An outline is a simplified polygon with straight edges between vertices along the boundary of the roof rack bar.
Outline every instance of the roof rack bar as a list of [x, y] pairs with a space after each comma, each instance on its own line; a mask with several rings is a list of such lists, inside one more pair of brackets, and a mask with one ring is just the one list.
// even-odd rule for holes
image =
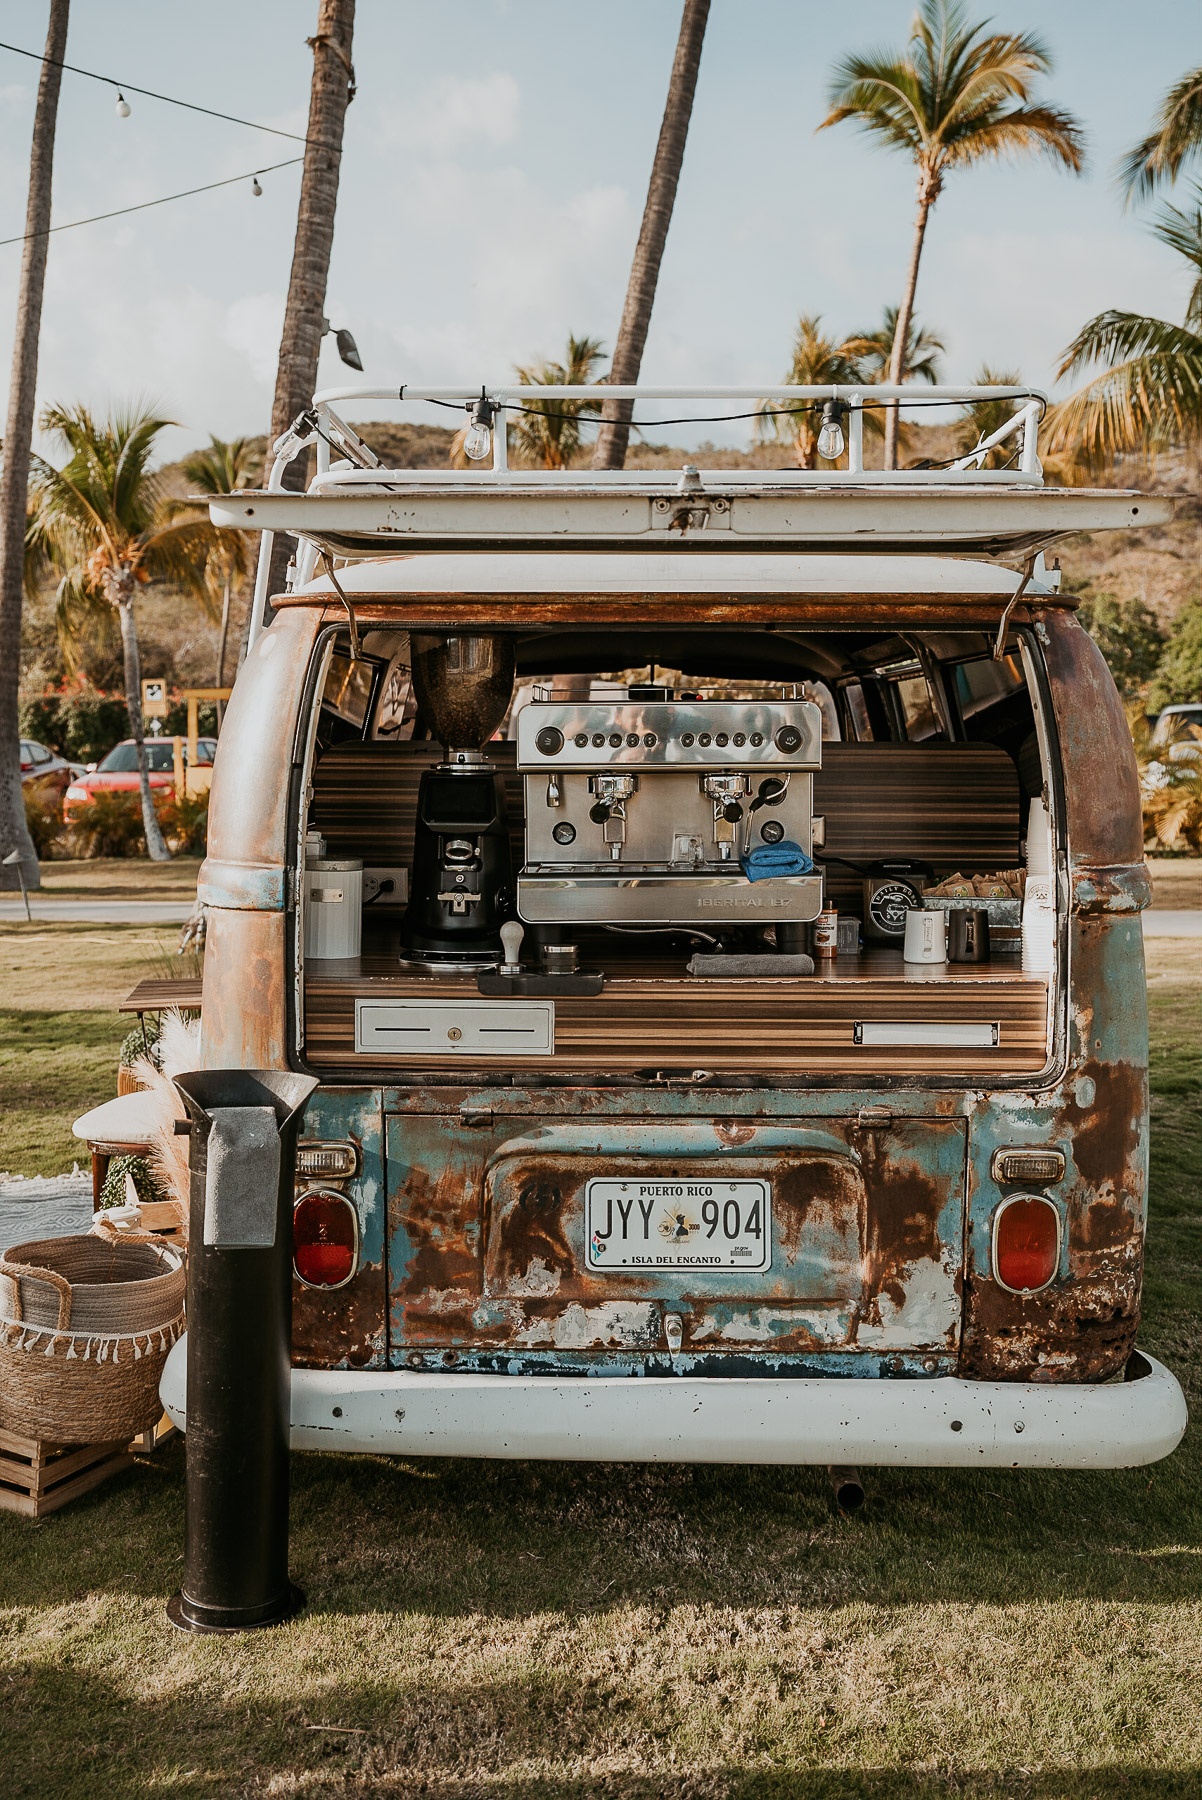
[[1047, 403], [1047, 395], [1031, 386], [873, 384], [870, 389], [849, 385], [798, 385], [774, 383], [735, 387], [667, 386], [593, 384], [554, 386], [505, 382], [443, 386], [341, 387], [322, 390], [314, 396], [315, 404], [327, 404], [349, 400], [388, 399], [410, 402], [431, 401], [468, 404], [480, 397], [481, 387], [493, 403], [578, 399], [623, 399], [653, 401], [759, 401], [769, 399], [793, 399], [801, 401], [838, 400], [849, 406], [855, 394], [865, 406], [887, 399], [951, 404], [1000, 399], [1030, 400]]

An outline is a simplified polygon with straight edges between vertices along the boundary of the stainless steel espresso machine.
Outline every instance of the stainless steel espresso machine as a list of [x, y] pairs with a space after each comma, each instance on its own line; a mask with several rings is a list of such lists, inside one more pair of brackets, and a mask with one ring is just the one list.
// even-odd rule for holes
[[518, 715], [517, 763], [525, 782], [526, 860], [517, 882], [517, 910], [523, 922], [542, 925], [770, 925], [796, 928], [816, 918], [822, 907], [821, 873], [762, 873], [767, 846], [796, 847], [807, 866], [816, 841], [811, 776], [821, 765], [821, 713], [808, 701], [634, 700], [530, 702]]

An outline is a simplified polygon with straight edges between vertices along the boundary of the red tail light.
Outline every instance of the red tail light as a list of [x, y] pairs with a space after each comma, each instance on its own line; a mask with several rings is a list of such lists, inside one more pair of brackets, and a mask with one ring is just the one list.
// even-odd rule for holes
[[1043, 1196], [1019, 1195], [1003, 1201], [994, 1216], [992, 1255], [994, 1276], [1002, 1286], [1015, 1293], [1032, 1293], [1043, 1289], [1054, 1279], [1059, 1265], [1061, 1240], [1061, 1219], [1059, 1209]]
[[302, 1194], [295, 1204], [293, 1217], [294, 1269], [299, 1279], [310, 1287], [335, 1288], [347, 1283], [356, 1272], [359, 1260], [360, 1235], [357, 1209], [345, 1195], [331, 1190], [315, 1189]]

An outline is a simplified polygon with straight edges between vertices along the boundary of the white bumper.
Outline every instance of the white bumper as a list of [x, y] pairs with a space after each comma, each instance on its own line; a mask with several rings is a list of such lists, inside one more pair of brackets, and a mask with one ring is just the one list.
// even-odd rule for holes
[[[1137, 1352], [1137, 1379], [1093, 1385], [969, 1381], [957, 1378], [895, 1379], [558, 1378], [451, 1373], [293, 1370], [291, 1442], [294, 1449], [384, 1454], [563, 1460], [980, 1467], [1105, 1468], [1152, 1463], [1173, 1451], [1183, 1434], [1188, 1416], [1181, 1387], [1164, 1365]], [[169, 1355], [160, 1389], [165, 1408], [181, 1431], [186, 1429], [186, 1335]]]

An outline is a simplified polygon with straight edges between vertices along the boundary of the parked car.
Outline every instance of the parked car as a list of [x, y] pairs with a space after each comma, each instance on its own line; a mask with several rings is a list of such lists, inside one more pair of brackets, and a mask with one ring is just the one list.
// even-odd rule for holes
[[[64, 795], [64, 817], [69, 819], [90, 803], [97, 792], [137, 791], [139, 780], [135, 740], [130, 739], [119, 742], [99, 764], [91, 766], [70, 783]], [[145, 740], [152, 790], [172, 788], [174, 779], [174, 740], [170, 738], [149, 738]], [[212, 768], [217, 740], [206, 737], [197, 739], [197, 767]], [[188, 751], [184, 745], [185, 762]]]
[[53, 794], [61, 796], [72, 783], [86, 772], [83, 766], [63, 758], [55, 751], [36, 741], [21, 739], [20, 744], [20, 761], [22, 782], [44, 799]]
[[[1184, 773], [1202, 763], [1202, 703], [1185, 703], [1166, 707], [1158, 716], [1153, 728], [1151, 741], [1160, 756], [1146, 765], [1141, 776], [1144, 791], [1149, 793], [1173, 784]], [[1171, 765], [1178, 765], [1177, 773]]]

